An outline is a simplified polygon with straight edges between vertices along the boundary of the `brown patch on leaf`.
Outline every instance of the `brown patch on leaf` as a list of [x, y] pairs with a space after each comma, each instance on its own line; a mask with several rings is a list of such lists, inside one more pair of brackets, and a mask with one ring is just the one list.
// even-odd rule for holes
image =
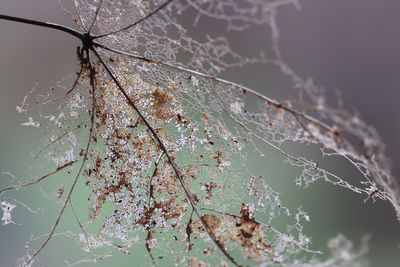
[[201, 219], [208, 231], [212, 237], [223, 250], [225, 250], [225, 245], [226, 237], [225, 233], [226, 229], [219, 229], [223, 220], [223, 218], [210, 214], [206, 214], [202, 216], [201, 215]]
[[99, 215], [102, 207], [106, 200], [106, 196], [103, 194], [96, 194], [94, 191], [91, 195], [92, 200], [91, 203], [92, 207], [89, 210], [89, 221], [92, 221], [98, 218]]
[[240, 212], [240, 217], [235, 217], [235, 227], [231, 233], [231, 237], [232, 241], [239, 244], [246, 249], [249, 259], [257, 260], [261, 260], [266, 254], [270, 249], [271, 245], [264, 241], [264, 233], [261, 228], [260, 223], [254, 220], [254, 212], [252, 207], [243, 203]]
[[174, 116], [173, 112], [169, 109], [168, 108], [168, 104], [170, 104], [173, 100], [173, 96], [169, 95], [159, 88], [157, 88], [152, 92], [152, 97], [154, 101], [154, 103], [152, 107], [152, 112], [155, 117], [160, 120], [168, 120]]
[[201, 121], [202, 121], [204, 125], [208, 125], [209, 121], [209, 114], [207, 113], [203, 113], [202, 118], [201, 116]]
[[195, 257], [189, 257], [188, 265], [191, 267], [206, 267], [206, 264], [197, 258]]
[[225, 250], [226, 245], [229, 240], [245, 249], [247, 253], [247, 257], [250, 259], [259, 261], [266, 257], [271, 248], [271, 244], [267, 243], [264, 239], [265, 234], [261, 226], [261, 224], [254, 219], [254, 213], [253, 209], [250, 205], [242, 204], [240, 212], [240, 216], [226, 214], [219, 216], [211, 214], [206, 214], [200, 217], [211, 236], [217, 241], [218, 246]]
[[184, 128], [188, 129], [186, 128], [188, 128], [190, 123], [189, 122], [182, 114], [178, 113], [176, 116], [177, 122], [183, 124]]
[[219, 165], [223, 163], [222, 155], [222, 151], [220, 150], [216, 150], [214, 153], [214, 159], [218, 160], [217, 161], [218, 166]]
[[206, 192], [206, 198], [207, 200], [211, 200], [213, 196], [213, 189], [217, 188], [219, 186], [215, 183], [213, 182], [209, 182], [202, 185], [202, 190]]
[[199, 172], [199, 166], [197, 165], [191, 164], [187, 166], [184, 171], [185, 171], [185, 173], [184, 177], [192, 177], [190, 178], [195, 179]]
[[222, 220], [223, 219], [215, 215], [211, 214], [204, 214], [206, 215], [202, 215], [201, 218], [204, 223], [209, 230], [209, 231], [213, 233], [216, 232]]

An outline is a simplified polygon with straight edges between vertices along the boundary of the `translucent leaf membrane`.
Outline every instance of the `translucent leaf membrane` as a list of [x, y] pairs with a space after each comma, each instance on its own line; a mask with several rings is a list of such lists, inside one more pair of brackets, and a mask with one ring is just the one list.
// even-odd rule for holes
[[[238, 263], [244, 259], [259, 261], [272, 261], [272, 246], [264, 236], [267, 232], [274, 236], [267, 224], [254, 221], [254, 212], [269, 213], [269, 220], [276, 216], [276, 210], [281, 209], [278, 195], [262, 182], [261, 177], [254, 177], [245, 167], [245, 140], [236, 138], [238, 133], [232, 133], [219, 117], [221, 113], [218, 103], [206, 110], [205, 105], [210, 95], [198, 88], [199, 95], [193, 94], [193, 82], [190, 78], [175, 71], [170, 71], [169, 75], [162, 75], [165, 79], [156, 78], [151, 73], [157, 69], [146, 71], [145, 81], [141, 78], [142, 70], [136, 68], [142, 65], [143, 69], [147, 64], [126, 62], [114, 57], [111, 67], [124, 89], [159, 137], [167, 152], [162, 150], [140, 118], [132, 112], [132, 108], [113, 83], [104, 80], [99, 96], [96, 131], [104, 142], [105, 155], [96, 159], [96, 169], [87, 171], [91, 174], [88, 185], [93, 191], [90, 207], [94, 209], [91, 218], [95, 219], [105, 202], [112, 202], [116, 209], [105, 222], [101, 232], [121, 242], [123, 247], [130, 247], [141, 236], [146, 236], [146, 246], [153, 257], [169, 257], [161, 253], [171, 247], [180, 247], [180, 252], [175, 255], [179, 261], [195, 261], [191, 254], [201, 255], [201, 251], [207, 251], [203, 262], [214, 262], [218, 259], [224, 258], [223, 253], [236, 255]], [[230, 233], [229, 227], [237, 224], [245, 224], [237, 227], [235, 234]], [[176, 164], [182, 177], [178, 178], [171, 164]], [[302, 245], [299, 244], [288, 253], [298, 253]], [[247, 209], [251, 210], [252, 215], [240, 215]], [[298, 243], [293, 237], [293, 243]], [[287, 252], [282, 248], [282, 254]], [[101, 155], [103, 150], [96, 153]], [[111, 55], [103, 55], [107, 58]]]
[[[158, 0], [146, 1], [137, 0], [131, 1], [127, 0], [123, 1], [99, 0], [91, 1], [79, 0], [75, 0], [74, 3], [80, 16], [85, 28], [89, 28], [93, 23], [100, 3], [101, 3], [101, 7], [98, 13], [95, 24], [98, 27], [103, 27], [104, 33], [114, 31], [129, 25], [137, 21], [164, 3], [165, 1]], [[107, 26], [105, 23], [111, 23]]]
[[[304, 159], [298, 160], [289, 159], [296, 165], [302, 166], [306, 171], [298, 183], [306, 185], [321, 178], [358, 192], [363, 192], [374, 197], [389, 200], [399, 216], [399, 192], [398, 187], [390, 172], [390, 164], [384, 153], [384, 144], [374, 128], [370, 127], [356, 115], [348, 113], [341, 106], [332, 108], [327, 105], [321, 91], [309, 80], [303, 80], [283, 61], [279, 49], [279, 33], [276, 23], [276, 17], [279, 7], [287, 5], [296, 5], [297, 1], [225, 1], [171, 1], [160, 11], [136, 25], [135, 22], [156, 10], [156, 6], [168, 3], [148, 3], [149, 7], [122, 5], [108, 9], [106, 0], [101, 6], [100, 12], [108, 12], [104, 17], [100, 15], [96, 21], [100, 34], [111, 33], [98, 41], [114, 50], [142, 56], [150, 60], [181, 66], [210, 75], [217, 75], [227, 69], [250, 63], [264, 62], [274, 64], [293, 82], [293, 86], [299, 91], [300, 99], [287, 108], [279, 106], [265, 98], [258, 96], [244, 96], [252, 94], [230, 85], [216, 89], [210, 98], [217, 96], [213, 101], [222, 100], [223, 114], [231, 120], [241, 124], [244, 131], [256, 138], [275, 141], [279, 144], [285, 141], [290, 141], [320, 144], [324, 155], [335, 155], [346, 158], [363, 177], [362, 184], [351, 185], [334, 176], [312, 166], [317, 164]], [[227, 29], [244, 30], [253, 25], [264, 25], [271, 37], [271, 45], [276, 58], [268, 59], [263, 57], [256, 59], [249, 59], [232, 50], [225, 38], [209, 38], [204, 42], [195, 40], [182, 25], [178, 15], [194, 11], [197, 16], [194, 23], [203, 17], [226, 23]], [[114, 12], [126, 12], [137, 7], [135, 12], [144, 13], [139, 17], [122, 16], [125, 22], [115, 22]], [[253, 104], [252, 98], [258, 99], [258, 110], [251, 109], [245, 102]], [[121, 31], [108, 30], [110, 24], [117, 25]], [[316, 119], [308, 119], [303, 112], [314, 115]], [[215, 87], [221, 86], [211, 79], [208, 83]]]
[[[179, 103], [186, 103], [195, 120], [201, 116], [214, 119], [216, 125], [220, 125], [220, 132], [225, 138], [229, 147], [238, 147], [243, 146], [240, 141], [250, 143], [260, 141], [266, 144], [290, 163], [303, 169], [303, 174], [296, 180], [299, 185], [307, 186], [313, 182], [321, 179], [349, 189], [357, 193], [365, 193], [367, 198], [374, 192], [372, 197], [390, 200], [397, 210], [395, 182], [391, 177], [386, 165], [388, 161], [382, 153], [382, 142], [374, 129], [368, 126], [358, 118], [359, 128], [355, 125], [349, 126], [350, 122], [340, 127], [338, 115], [332, 109], [325, 115], [321, 113], [324, 118], [318, 119], [308, 116], [297, 110], [295, 105], [286, 106], [261, 95], [256, 94], [244, 87], [208, 76], [202, 76], [192, 72], [184, 72], [180, 71], [176, 74], [172, 68], [165, 68], [156, 63], [143, 64], [128, 57], [126, 62], [133, 62], [131, 68], [137, 67], [145, 72], [142, 76], [151, 83], [156, 84], [166, 83], [182, 89], [170, 92], [180, 98]], [[297, 152], [293, 153], [282, 148], [284, 142], [308, 144], [313, 144], [322, 149], [321, 157], [328, 156], [340, 156], [349, 161], [362, 176], [362, 181], [351, 184], [349, 179], [337, 175], [335, 170], [327, 170], [319, 167], [317, 162], [310, 161]], [[369, 147], [356, 147], [345, 138], [352, 135], [359, 140], [374, 140]], [[377, 161], [366, 154], [366, 150], [377, 151]], [[378, 186], [387, 187], [388, 193], [380, 192]], [[331, 126], [331, 119], [337, 123]], [[341, 112], [348, 117], [351, 115]], [[245, 154], [241, 161], [245, 161]], [[346, 119], [341, 119], [343, 124]], [[207, 115], [198, 115], [203, 113]]]
[[295, 88], [300, 90], [300, 92], [303, 97], [293, 106], [304, 113], [313, 116], [319, 120], [317, 123], [308, 121], [304, 123], [312, 137], [321, 147], [322, 156], [327, 157], [332, 156], [344, 159], [361, 175], [361, 180], [355, 185], [359, 190], [340, 181], [338, 184], [349, 188], [357, 192], [362, 192], [367, 194], [366, 199], [370, 198], [377, 199], [388, 200], [394, 208], [399, 220], [400, 210], [399, 202], [400, 198], [399, 192], [399, 186], [396, 179], [391, 172], [391, 166], [390, 161], [385, 154], [385, 144], [375, 128], [369, 125], [360, 118], [359, 114], [347, 112], [339, 98], [338, 105], [332, 107], [328, 105], [322, 90], [313, 84], [312, 80], [304, 80], [300, 77], [288, 66], [282, 62], [277, 63], [282, 70], [293, 82]]
[[[104, 81], [99, 103], [105, 103], [105, 117], [110, 117], [110, 122], [101, 115], [96, 116], [106, 127], [100, 136], [111, 142], [104, 146], [113, 150], [99, 166], [112, 172], [103, 177], [118, 177], [117, 181], [111, 182], [113, 196], [108, 198], [110, 187], [104, 179], [92, 179], [96, 204], [92, 205], [98, 211], [107, 200], [117, 205], [115, 212], [104, 224], [103, 232], [121, 240], [126, 248], [131, 245], [125, 241], [137, 241], [139, 233], [146, 236], [146, 246], [150, 253], [163, 258], [168, 256], [158, 254], [170, 247], [182, 246], [182, 254], [173, 254], [182, 262], [187, 261], [191, 264], [207, 264], [225, 257], [238, 264], [244, 259], [248, 262], [279, 263], [289, 265], [298, 260], [300, 253], [308, 249], [309, 239], [302, 232], [301, 220], [302, 212], [298, 214], [289, 232], [271, 227], [272, 221], [288, 210], [282, 205], [277, 193], [270, 188], [260, 176], [255, 176], [248, 168], [247, 152], [254, 146], [255, 139], [265, 139], [272, 149], [292, 160], [294, 165], [301, 162], [303, 168], [316, 168], [312, 162], [289, 156], [279, 149], [279, 144], [288, 140], [303, 142], [312, 142], [311, 135], [304, 130], [296, 117], [276, 106], [269, 104], [246, 111], [247, 95], [243, 90], [218, 82], [154, 64], [117, 56], [107, 52], [101, 54], [103, 58], [109, 58], [109, 66], [128, 95], [166, 148], [167, 152], [162, 150], [141, 118], [132, 113], [132, 107], [114, 84]], [[177, 176], [171, 164], [176, 164], [183, 180]], [[204, 254], [201, 259], [191, 256], [199, 254], [199, 248]], [[316, 175], [325, 170], [317, 169], [309, 175]], [[266, 118], [265, 113], [269, 114], [270, 123], [264, 123]], [[92, 172], [94, 176], [102, 172], [97, 169]], [[256, 214], [265, 221], [256, 221]], [[114, 121], [126, 123], [117, 125]], [[129, 238], [129, 232], [136, 237]]]
[[[200, 3], [181, 1], [140, 1], [138, 5], [126, 4], [117, 5], [112, 1], [103, 1], [95, 23], [99, 33], [96, 37], [104, 37], [97, 40], [103, 44], [122, 51], [140, 54], [150, 59], [173, 63], [179, 63], [194, 70], [200, 71], [211, 74], [216, 74], [229, 67], [240, 66], [244, 64], [266, 61], [264, 57], [260, 55], [255, 58], [247, 58], [234, 51], [230, 48], [227, 40], [223, 36], [217, 37], [211, 37], [206, 34], [189, 32], [182, 24], [184, 17], [180, 14], [202, 14], [195, 7]], [[275, 10], [276, 5], [250, 4], [250, 1], [241, 8], [237, 7], [233, 8], [233, 12], [244, 11], [236, 18], [231, 19], [245, 25], [249, 24], [268, 24], [269, 11]], [[230, 5], [235, 6], [237, 1], [227, 1], [227, 3], [220, 2], [220, 12], [224, 12]], [[227, 16], [235, 17], [235, 13], [222, 16], [226, 23], [231, 23]], [[251, 19], [245, 17], [253, 12], [262, 13], [251, 17]], [[86, 25], [92, 22], [94, 14], [87, 21]], [[219, 16], [210, 16], [218, 22]], [[89, 10], [96, 10], [96, 3]], [[153, 11], [154, 15], [144, 19]], [[157, 12], [158, 8], [164, 5], [166, 6]], [[213, 10], [207, 10], [207, 14], [211, 14]], [[202, 35], [194, 38], [196, 34]]]
[[[339, 235], [328, 244], [333, 254], [325, 260], [309, 248], [311, 239], [303, 233], [303, 223], [309, 220], [307, 213], [301, 209], [290, 210], [263, 176], [252, 169], [252, 155], [274, 154], [289, 167], [296, 169], [300, 175], [289, 178], [302, 187], [323, 180], [375, 199], [389, 200], [399, 214], [398, 188], [391, 174], [383, 143], [374, 129], [352, 114], [345, 112], [342, 107], [332, 108], [326, 104], [320, 90], [309, 81], [304, 80], [285, 64], [280, 55], [275, 17], [280, 6], [295, 4], [295, 1], [104, 1], [74, 1], [78, 16], [77, 21], [84, 30], [92, 29], [100, 59], [90, 51], [90, 64], [80, 57], [82, 70], [75, 87], [65, 87], [61, 94], [51, 93], [39, 99], [39, 117], [33, 118], [25, 101], [16, 109], [27, 116], [27, 124], [44, 128], [48, 139], [38, 154], [52, 158], [57, 172], [77, 162], [75, 182], [81, 179], [88, 190], [87, 219], [82, 224], [74, 212], [82, 233], [72, 235], [86, 252], [112, 248], [128, 253], [140, 246], [147, 254], [147, 265], [232, 266], [236, 265], [325, 266], [363, 266], [362, 257], [368, 248], [365, 243], [355, 250], [350, 241]], [[224, 22], [227, 29], [244, 31], [255, 25], [265, 25], [271, 35], [274, 57], [248, 58], [234, 51], [226, 38], [207, 38], [200, 41], [191, 36], [176, 17], [186, 12], [196, 12], [195, 23], [204, 17]], [[271, 63], [292, 81], [300, 96], [298, 100], [283, 104], [262, 95], [251, 89], [217, 78], [223, 71], [250, 63]], [[306, 153], [295, 148], [308, 146], [321, 150], [321, 157], [331, 156], [343, 159], [360, 173], [361, 180], [338, 175], [339, 171], [306, 158]], [[56, 198], [65, 205], [73, 194], [72, 179], [56, 190]], [[3, 222], [11, 222], [10, 212], [4, 212]], [[4, 202], [2, 209], [13, 207], [14, 203]], [[17, 183], [14, 190], [28, 185]]]

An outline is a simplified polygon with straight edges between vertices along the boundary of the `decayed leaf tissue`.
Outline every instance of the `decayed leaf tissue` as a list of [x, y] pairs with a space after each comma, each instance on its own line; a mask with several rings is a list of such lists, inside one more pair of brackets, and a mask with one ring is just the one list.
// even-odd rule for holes
[[[331, 106], [321, 90], [309, 79], [304, 79], [284, 61], [280, 48], [280, 34], [277, 22], [280, 8], [286, 6], [301, 7], [301, 2], [294, 0], [154, 0], [144, 1], [77, 0], [59, 7], [69, 12], [76, 24], [75, 29], [9, 17], [3, 13], [0, 19], [25, 23], [61, 31], [77, 38], [81, 45], [76, 50], [77, 73], [67, 73], [59, 83], [45, 92], [38, 81], [17, 106], [17, 110], [24, 118], [23, 126], [37, 128], [43, 135], [43, 143], [32, 156], [46, 166], [47, 172], [34, 171], [32, 179], [4, 173], [9, 182], [0, 189], [3, 228], [14, 224], [21, 228], [29, 222], [19, 220], [13, 216], [16, 211], [36, 213], [53, 223], [46, 233], [34, 233], [26, 238], [26, 253], [19, 255], [18, 266], [42, 266], [41, 256], [56, 242], [69, 239], [83, 255], [80, 259], [71, 259], [67, 250], [59, 266], [87, 266], [122, 253], [136, 266], [364, 266], [368, 247], [368, 238], [353, 243], [341, 233], [326, 241], [331, 254], [323, 253], [314, 245], [305, 228], [312, 218], [305, 207], [290, 207], [286, 205], [286, 195], [273, 186], [274, 173], [267, 169], [253, 167], [261, 162], [276, 161], [284, 169], [290, 169], [294, 175], [287, 179], [301, 188], [324, 182], [362, 195], [364, 201], [388, 201], [400, 220], [399, 189], [384, 150], [385, 145], [376, 130], [357, 115], [340, 107]], [[295, 97], [282, 101], [275, 100], [257, 89], [223, 79], [225, 72], [252, 65], [274, 70], [285, 78]], [[255, 28], [262, 28], [266, 36], [264, 51], [241, 52], [231, 40], [234, 36], [244, 36]], [[23, 194], [35, 188], [49, 206], [33, 211]], [[196, 32], [196, 25], [207, 19], [221, 33]], [[338, 166], [329, 163], [338, 160], [358, 173], [355, 177], [346, 177]], [[316, 150], [319, 156], [309, 156], [308, 149]]]

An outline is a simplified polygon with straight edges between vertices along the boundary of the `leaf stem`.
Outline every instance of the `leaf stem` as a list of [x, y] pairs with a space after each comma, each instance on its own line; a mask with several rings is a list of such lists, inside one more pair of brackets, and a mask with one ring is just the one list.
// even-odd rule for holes
[[28, 24], [42, 27], [49, 28], [57, 30], [68, 33], [69, 34], [74, 36], [83, 41], [86, 38], [84, 34], [80, 32], [69, 27], [63, 26], [58, 24], [47, 22], [38, 21], [34, 20], [17, 17], [6, 15], [0, 14], [0, 20], [4, 20], [11, 21]]

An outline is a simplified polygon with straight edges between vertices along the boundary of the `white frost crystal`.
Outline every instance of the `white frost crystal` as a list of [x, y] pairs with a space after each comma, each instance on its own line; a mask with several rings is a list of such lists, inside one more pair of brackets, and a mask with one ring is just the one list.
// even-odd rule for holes
[[13, 221], [12, 222], [12, 217], [11, 213], [12, 211], [16, 206], [13, 204], [6, 201], [2, 201], [1, 203], [1, 207], [3, 211], [3, 215], [1, 221], [2, 219], [3, 225], [5, 225], [12, 223], [16, 223]]
[[40, 127], [40, 123], [36, 121], [34, 121], [32, 117], [28, 117], [28, 121], [24, 123], [21, 123], [22, 126], [32, 126], [38, 128]]
[[245, 103], [236, 101], [230, 104], [230, 111], [234, 114], [239, 114], [243, 112], [244, 108], [244, 104]]

